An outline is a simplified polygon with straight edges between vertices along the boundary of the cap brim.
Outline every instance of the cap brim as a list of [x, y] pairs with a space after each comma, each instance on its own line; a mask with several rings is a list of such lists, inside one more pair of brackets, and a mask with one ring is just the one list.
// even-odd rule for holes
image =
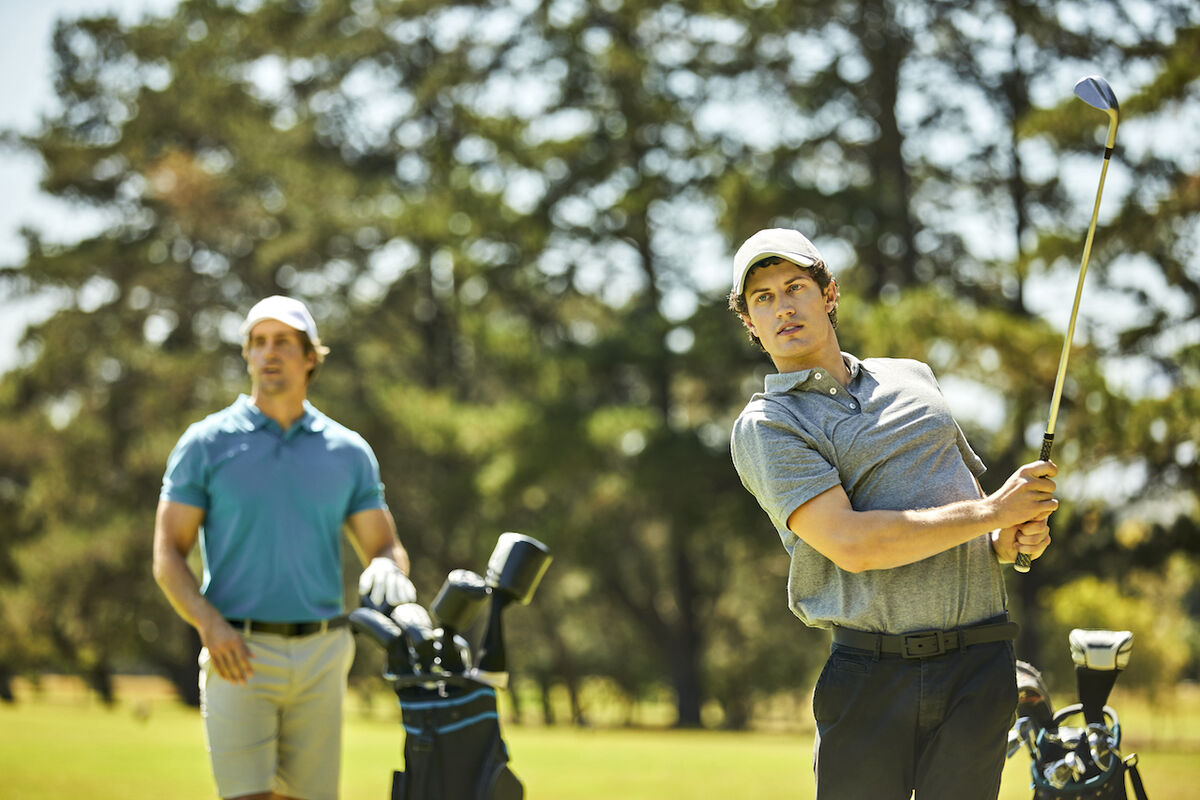
[[752, 257], [748, 259], [741, 271], [737, 289], [739, 295], [744, 291], [746, 278], [749, 272], [757, 263], [765, 258], [776, 257], [782, 258], [798, 265], [810, 267], [814, 266], [820, 261], [811, 255], [778, 249], [767, 249], [755, 253]]

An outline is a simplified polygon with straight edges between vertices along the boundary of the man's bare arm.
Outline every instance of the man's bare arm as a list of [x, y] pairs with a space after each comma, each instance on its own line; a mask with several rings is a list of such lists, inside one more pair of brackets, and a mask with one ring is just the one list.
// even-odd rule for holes
[[156, 514], [153, 550], [153, 574], [160, 588], [180, 617], [196, 628], [218, 674], [230, 682], [243, 683], [253, 672], [250, 662], [252, 655], [243, 638], [200, 593], [199, 583], [187, 563], [187, 557], [195, 545], [204, 516], [203, 509], [161, 499]]
[[1059, 505], [1054, 498], [1056, 466], [1050, 462], [1035, 462], [1019, 468], [998, 491], [988, 496], [928, 509], [893, 511], [855, 511], [841, 486], [835, 486], [795, 509], [788, 518], [788, 529], [842, 569], [851, 572], [890, 568], [910, 564], [952, 548], [997, 529], [1006, 529], [1047, 518]]
[[358, 555], [363, 564], [368, 564], [373, 558], [382, 557], [393, 559], [406, 575], [410, 570], [409, 556], [399, 540], [393, 518], [387, 509], [369, 509], [350, 516], [346, 521]]

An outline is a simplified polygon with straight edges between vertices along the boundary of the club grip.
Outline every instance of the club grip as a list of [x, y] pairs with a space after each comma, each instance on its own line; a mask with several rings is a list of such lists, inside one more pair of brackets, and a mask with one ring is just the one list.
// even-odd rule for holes
[[[1048, 432], [1044, 434], [1039, 460], [1046, 461], [1050, 460], [1051, 453], [1053, 445], [1054, 434]], [[1029, 555], [1025, 553], [1018, 553], [1014, 565], [1014, 569], [1019, 573], [1028, 573], [1031, 568], [1031, 559]]]

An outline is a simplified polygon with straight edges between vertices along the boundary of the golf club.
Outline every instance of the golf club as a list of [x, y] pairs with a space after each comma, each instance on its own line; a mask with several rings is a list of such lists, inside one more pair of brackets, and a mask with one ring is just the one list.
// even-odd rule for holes
[[387, 661], [384, 675], [390, 679], [403, 674], [411, 674], [414, 668], [413, 655], [410, 651], [402, 630], [392, 619], [374, 608], [363, 606], [349, 613], [349, 621], [354, 630], [368, 636], [386, 653]]
[[391, 619], [399, 626], [415, 657], [414, 667], [425, 673], [430, 673], [435, 656], [435, 638], [432, 621], [427, 611], [416, 602], [400, 604], [393, 609]]
[[1107, 771], [1111, 768], [1117, 745], [1111, 731], [1103, 724], [1094, 724], [1088, 724], [1088, 734], [1087, 738], [1090, 755], [1092, 760], [1101, 771]]
[[485, 582], [492, 596], [488, 622], [476, 667], [472, 672], [506, 682], [507, 674], [506, 658], [502, 625], [502, 615], [505, 608], [514, 601], [524, 605], [529, 603], [552, 559], [549, 549], [537, 539], [520, 534], [508, 532], [502, 534], [489, 560]]
[[1104, 725], [1104, 706], [1120, 673], [1127, 665], [1131, 654], [1133, 635], [1130, 631], [1117, 631], [1073, 629], [1069, 635], [1070, 648], [1075, 669], [1078, 695], [1082, 706], [1084, 719], [1089, 725]]
[[1018, 691], [1018, 716], [1029, 718], [1034, 727], [1033, 735], [1036, 739], [1038, 731], [1051, 727], [1053, 723], [1053, 710], [1049, 694], [1039, 671], [1029, 663], [1018, 660], [1016, 664], [1016, 672]]
[[[1050, 459], [1055, 429], [1068, 360], [1097, 221], [1106, 174], [1115, 145], [1115, 139], [1119, 118], [1119, 103], [1108, 83], [1100, 76], [1089, 76], [1081, 79], [1075, 84], [1074, 91], [1077, 97], [1093, 107], [1105, 112], [1110, 117], [1102, 168], [1089, 227], [1086, 239], [1072, 308], [1061, 354], [1040, 456], [1040, 460], [1046, 461]], [[1023, 573], [1029, 571], [1032, 561], [1027, 553], [1017, 553], [1015, 570]]]
[[431, 607], [434, 616], [440, 624], [440, 633], [437, 637], [438, 663], [446, 672], [459, 672], [465, 668], [467, 659], [463, 658], [457, 642], [463, 638], [456, 635], [470, 626], [487, 600], [488, 591], [484, 578], [472, 571], [458, 568], [449, 574], [435, 598]]

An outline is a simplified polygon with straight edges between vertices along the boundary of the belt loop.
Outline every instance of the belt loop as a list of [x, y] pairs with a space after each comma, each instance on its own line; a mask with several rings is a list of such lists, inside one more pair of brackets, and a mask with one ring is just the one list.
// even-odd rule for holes
[[329, 623], [328, 619], [324, 619], [320, 621], [319, 629], [319, 633], [324, 634], [329, 630]]
[[881, 656], [882, 635], [877, 634], [874, 638], [873, 661], [877, 662], [880, 660]]
[[248, 635], [252, 633], [252, 621], [248, 618], [242, 620], [243, 634]]

